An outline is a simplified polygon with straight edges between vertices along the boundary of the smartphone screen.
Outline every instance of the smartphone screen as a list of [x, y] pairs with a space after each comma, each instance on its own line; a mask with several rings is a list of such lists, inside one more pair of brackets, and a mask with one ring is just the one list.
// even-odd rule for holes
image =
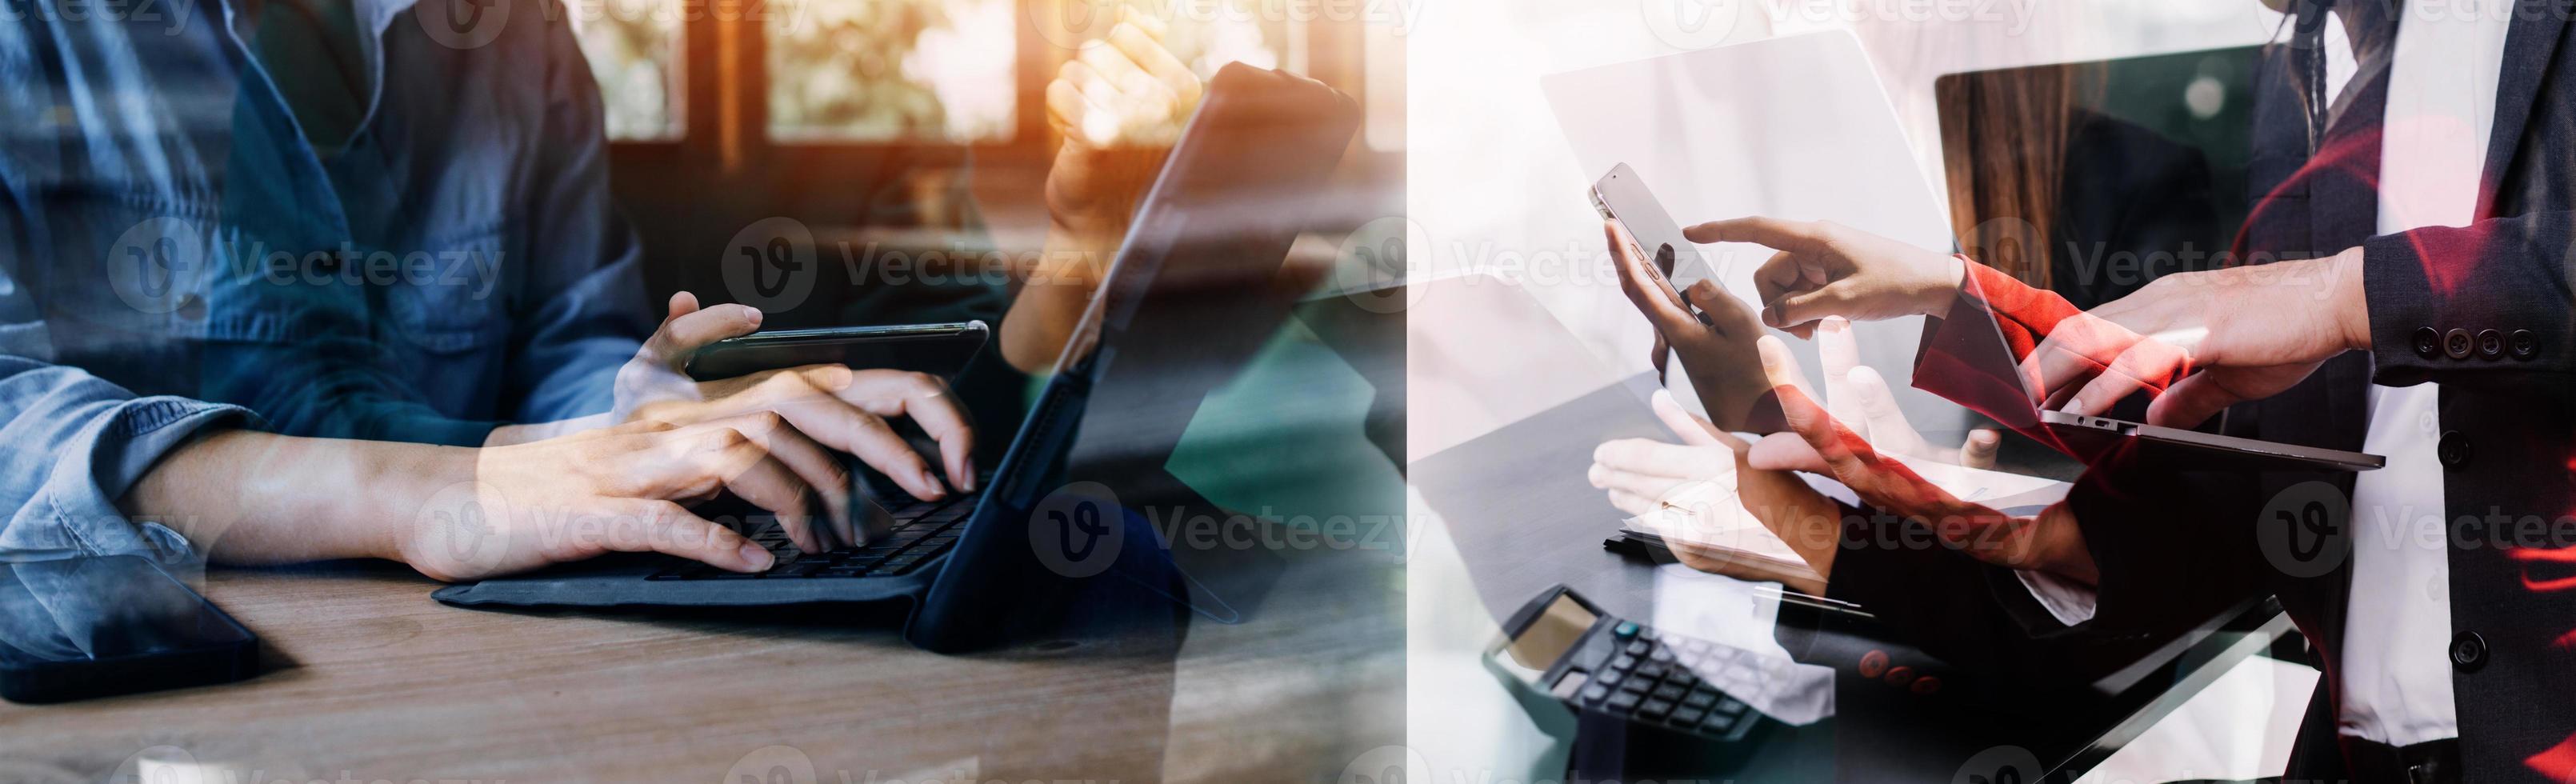
[[253, 639], [249, 631], [147, 559], [135, 556], [111, 556], [0, 564], [0, 669], [27, 670], [54, 665], [138, 659], [240, 645]]
[[1680, 226], [1668, 213], [1639, 176], [1626, 163], [1620, 163], [1594, 184], [1593, 193], [1596, 208], [1607, 218], [1619, 220], [1636, 240], [1648, 259], [1658, 258], [1661, 246], [1671, 246], [1673, 262], [1671, 269], [1659, 270], [1677, 291], [1713, 277], [1713, 271], [1697, 245], [1687, 240]]

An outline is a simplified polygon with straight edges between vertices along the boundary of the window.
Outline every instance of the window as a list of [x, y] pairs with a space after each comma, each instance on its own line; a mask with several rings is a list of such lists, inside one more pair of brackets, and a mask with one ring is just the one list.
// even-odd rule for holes
[[1006, 142], [1012, 138], [1017, 115], [1016, 9], [1012, 0], [807, 0], [791, 12], [770, 14], [766, 24], [769, 136], [784, 141], [817, 140], [869, 142]]
[[607, 134], [611, 140], [666, 140], [679, 136], [682, 126], [678, 86], [682, 17], [678, 0], [590, 0], [568, 4], [579, 44], [602, 90]]

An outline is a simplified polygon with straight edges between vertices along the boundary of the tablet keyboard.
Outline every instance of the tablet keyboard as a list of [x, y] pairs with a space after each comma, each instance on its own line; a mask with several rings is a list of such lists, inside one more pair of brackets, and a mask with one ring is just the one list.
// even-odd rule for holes
[[698, 562], [686, 562], [648, 576], [648, 580], [802, 579], [876, 577], [908, 574], [950, 549], [964, 532], [965, 523], [976, 506], [977, 494], [960, 494], [929, 503], [908, 499], [886, 505], [895, 522], [890, 532], [863, 546], [846, 546], [819, 553], [803, 553], [794, 546], [782, 526], [769, 525], [749, 538], [771, 550], [775, 565], [765, 572], [751, 573], [729, 571]]

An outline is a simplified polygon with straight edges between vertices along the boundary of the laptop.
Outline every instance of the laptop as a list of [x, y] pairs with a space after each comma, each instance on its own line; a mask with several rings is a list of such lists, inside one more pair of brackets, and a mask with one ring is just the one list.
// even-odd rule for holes
[[[2031, 280], [2034, 274], [2079, 308], [2092, 308], [2134, 291], [2159, 275], [2214, 267], [2230, 248], [2250, 209], [2249, 137], [2252, 75], [2260, 47], [2233, 48], [1945, 74], [1934, 84], [1953, 229], [1972, 254]], [[2012, 428], [2088, 461], [2130, 438], [2148, 461], [2197, 470], [2372, 470], [2384, 466], [2384, 457], [2355, 452], [2247, 439], [2143, 423], [2143, 395], [2095, 417], [2048, 409], [2016, 365], [1998, 328], [1970, 332], [1965, 344], [1926, 349], [1917, 373], [1936, 366], [1973, 391], [1979, 407]], [[1991, 327], [1994, 313], [1971, 315]], [[1982, 293], [1971, 289], [1967, 299], [1983, 303]]]
[[[1204, 379], [1210, 368], [1237, 371], [1284, 321], [1297, 293], [1270, 285], [1359, 124], [1357, 102], [1324, 84], [1278, 71], [1231, 63], [1219, 72], [1164, 165], [1050, 378], [982, 491], [929, 502], [880, 493], [893, 522], [887, 534], [818, 554], [797, 552], [773, 518], [753, 518], [752, 537], [781, 557], [767, 573], [738, 574], [667, 556], [599, 560], [439, 589], [434, 598], [462, 607], [768, 606], [821, 602], [907, 602], [904, 638], [927, 651], [956, 652], [994, 645], [1015, 626], [1041, 620], [1084, 584], [1097, 579], [1168, 580], [1171, 560], [1142, 517], [1064, 483], [1069, 457], [1092, 397], [1133, 397], [1135, 381], [1176, 373]], [[1159, 406], [1158, 422], [1120, 421], [1120, 434], [1145, 443], [1138, 450], [1168, 457], [1199, 402]]]

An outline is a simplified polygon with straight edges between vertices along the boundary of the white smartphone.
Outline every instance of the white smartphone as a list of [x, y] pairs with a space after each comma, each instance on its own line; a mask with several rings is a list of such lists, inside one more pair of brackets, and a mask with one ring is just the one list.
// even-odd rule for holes
[[[1713, 277], [1712, 269], [1697, 246], [1685, 237], [1680, 226], [1662, 206], [1636, 172], [1625, 163], [1619, 163], [1595, 183], [1591, 190], [1592, 203], [1604, 218], [1620, 220], [1649, 259], [1656, 261], [1655, 270], [1675, 292]], [[1669, 267], [1663, 264], [1665, 245], [1671, 248]]]

